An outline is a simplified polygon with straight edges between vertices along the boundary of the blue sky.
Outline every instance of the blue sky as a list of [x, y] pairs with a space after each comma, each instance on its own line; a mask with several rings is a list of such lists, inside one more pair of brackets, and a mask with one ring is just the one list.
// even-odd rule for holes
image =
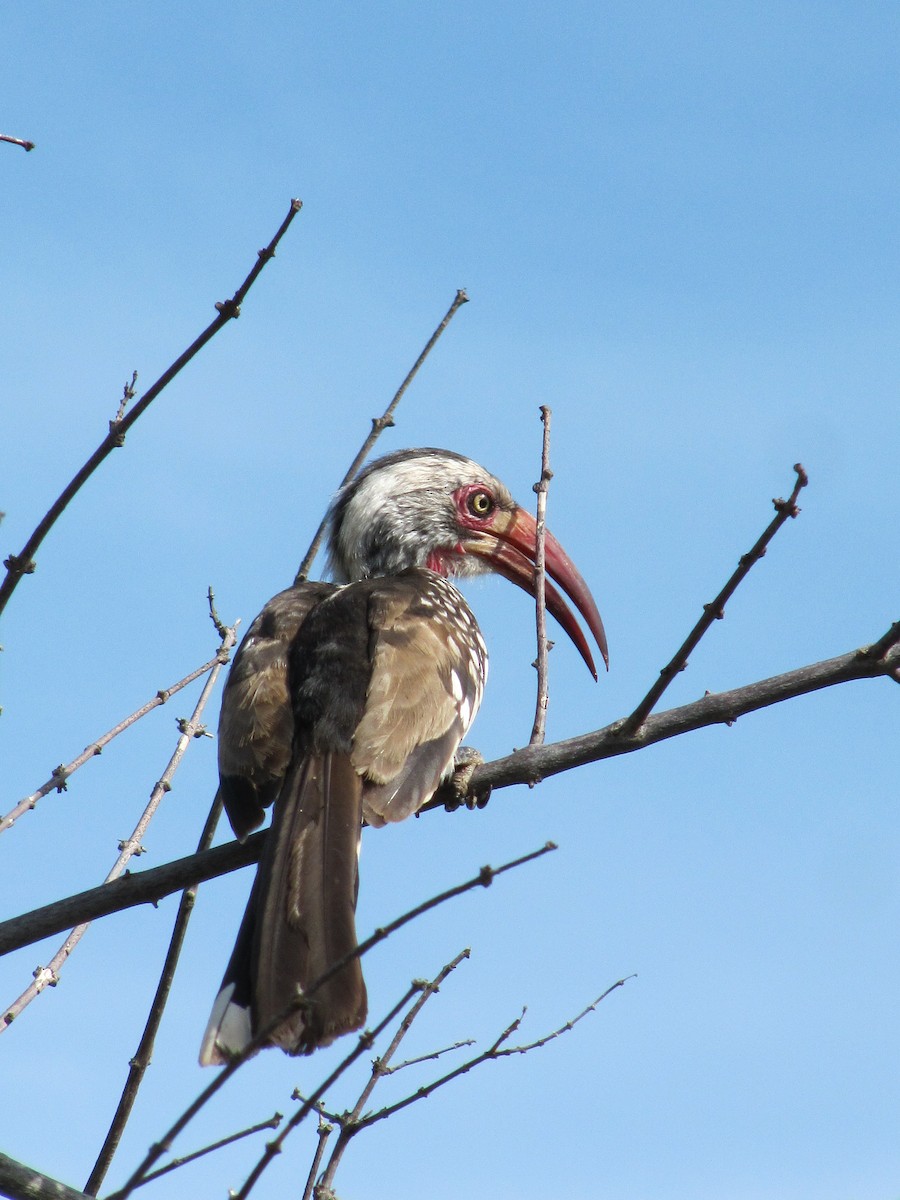
[[[233, 292], [297, 194], [305, 206], [240, 316], [166, 391], [55, 528], [4, 616], [1, 745], [5, 810], [105, 729], [212, 652], [203, 593], [212, 583], [224, 618], [248, 620], [293, 575], [332, 488], [460, 286], [471, 295], [407, 397], [381, 448], [439, 444], [477, 457], [529, 504], [540, 456], [539, 404], [554, 408], [549, 523], [591, 584], [610, 634], [611, 670], [596, 686], [562, 638], [552, 656], [551, 739], [599, 727], [630, 711], [790, 488], [798, 459], [811, 474], [801, 507], [669, 692], [671, 705], [845, 652], [877, 638], [896, 617], [898, 9], [890, 3], [568, 4], [556, 13], [536, 4], [105, 5], [88, 0], [72, 9], [37, 2], [6, 16], [0, 83], [3, 131], [36, 141], [34, 153], [0, 145], [4, 330], [0, 415], [4, 555], [19, 549], [39, 516], [102, 436], [132, 369], [146, 388]], [[449, 1197], [486, 1186], [498, 1200], [544, 1196], [822, 1200], [899, 1196], [897, 688], [882, 681], [833, 690], [542, 784], [498, 793], [483, 814], [429, 817], [365, 836], [359, 918], [363, 933], [444, 886], [554, 839], [559, 853], [433, 914], [374, 953], [365, 964], [374, 1016], [466, 945], [473, 953], [422, 1019], [410, 1055], [465, 1037], [492, 1038], [527, 1004], [526, 1037], [553, 1029], [622, 975], [638, 973], [578, 1029], [532, 1056], [484, 1068], [359, 1140], [336, 1178], [341, 1195]], [[136, 1045], [175, 911], [173, 901], [96, 924], [48, 992], [0, 1039], [5, 1151], [79, 1186], [87, 1178]], [[99, 883], [163, 768], [191, 698], [175, 701], [128, 734], [0, 840], [6, 914]], [[196, 1050], [250, 883], [246, 872], [204, 887], [153, 1064], [109, 1182], [115, 1186], [205, 1081]], [[470, 740], [492, 757], [526, 741], [533, 711], [532, 614], [523, 595], [490, 580], [468, 590], [492, 653], [490, 689]], [[177, 1147], [181, 1152], [270, 1115], [333, 1060], [293, 1061], [272, 1051], [253, 1062]], [[190, 851], [215, 787], [214, 746], [204, 738], [192, 750], [146, 841], [150, 866]], [[218, 1194], [242, 1182], [258, 1150], [245, 1144], [156, 1185], [156, 1195]], [[277, 1162], [257, 1194], [293, 1194], [309, 1163], [310, 1134]], [[6, 1004], [57, 943], [0, 962]]]

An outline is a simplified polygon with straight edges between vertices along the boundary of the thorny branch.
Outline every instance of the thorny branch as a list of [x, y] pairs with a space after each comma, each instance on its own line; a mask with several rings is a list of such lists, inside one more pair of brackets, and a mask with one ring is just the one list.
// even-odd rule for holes
[[640, 728], [676, 675], [686, 668], [689, 657], [713, 622], [724, 618], [725, 605], [754, 565], [765, 555], [768, 545], [785, 522], [800, 513], [796, 503], [800, 490], [808, 484], [808, 475], [800, 463], [794, 465], [797, 479], [789, 500], [773, 499], [776, 515], [751, 549], [740, 558], [738, 566], [721, 591], [712, 602], [704, 605], [704, 613], [673, 658], [660, 672], [659, 678], [622, 727], [622, 733], [633, 734]]
[[[120, 876], [133, 856], [143, 853], [142, 839], [165, 794], [171, 789], [171, 781], [191, 742], [201, 728], [200, 719], [225, 659], [217, 662], [209, 673], [190, 719], [179, 723], [181, 731], [176, 747], [162, 776], [153, 789], [148, 803], [131, 836], [119, 844], [119, 856], [107, 877], [108, 882]], [[16, 1000], [4, 1010], [0, 1022], [0, 1033], [4, 1032], [18, 1015], [48, 986], [54, 986], [58, 983], [59, 973], [72, 951], [88, 929], [86, 921], [73, 929], [48, 964], [34, 969], [34, 980]], [[234, 645], [235, 629], [225, 630], [225, 637], [220, 649], [227, 651]]]
[[228, 652], [220, 648], [215, 657], [194, 670], [177, 682], [158, 691], [155, 696], [104, 734], [92, 742], [77, 756], [68, 763], [60, 765], [54, 768], [49, 779], [36, 790], [18, 802], [0, 821], [0, 833], [11, 827], [23, 814], [34, 809], [39, 800], [53, 791], [61, 792], [67, 790], [68, 780], [76, 771], [103, 751], [116, 737], [156, 708], [162, 706], [173, 696], [223, 661], [222, 655]]
[[370, 1077], [362, 1091], [349, 1115], [340, 1119], [340, 1133], [315, 1192], [327, 1193], [333, 1183], [334, 1176], [351, 1139], [361, 1129], [361, 1117], [363, 1110], [379, 1081], [390, 1069], [389, 1065], [401, 1043], [424, 1006], [450, 974], [471, 952], [465, 949], [442, 968], [434, 979], [424, 985], [418, 998], [403, 1018], [389, 1046], [382, 1056], [374, 1060]]
[[246, 1138], [267, 1129], [277, 1129], [283, 1119], [283, 1114], [277, 1112], [267, 1120], [222, 1138], [211, 1144], [191, 1153], [174, 1159], [165, 1165], [150, 1173], [142, 1180], [140, 1186], [154, 1181], [164, 1175], [235, 1142]]
[[537, 495], [535, 563], [534, 571], [537, 656], [534, 665], [537, 672], [537, 694], [535, 716], [529, 744], [538, 745], [544, 743], [547, 711], [549, 703], [549, 651], [553, 644], [547, 640], [546, 620], [545, 534], [546, 530], [546, 506], [549, 483], [552, 478], [549, 461], [550, 434], [552, 410], [546, 405], [539, 407], [543, 426], [541, 478], [533, 487]]
[[126, 433], [161, 392], [225, 324], [239, 316], [242, 302], [264, 266], [274, 256], [277, 245], [302, 206], [300, 200], [291, 200], [289, 212], [267, 247], [258, 251], [256, 262], [232, 298], [216, 303], [217, 316], [149, 389], [129, 412], [109, 422], [109, 431], [96, 449], [59, 495], [30, 536], [19, 554], [11, 554], [4, 562], [7, 572], [0, 589], [0, 614], [23, 576], [34, 572], [36, 565], [34, 556], [48, 533], [74, 496], [113, 450], [123, 445]]
[[436, 1090], [487, 1061], [519, 1054], [524, 1054], [541, 1047], [572, 1029], [591, 1012], [595, 1011], [603, 1000], [635, 976], [631, 975], [615, 982], [575, 1017], [568, 1020], [562, 1026], [530, 1043], [517, 1046], [504, 1045], [521, 1025], [525, 1010], [502, 1032], [488, 1048], [432, 1082], [419, 1088], [413, 1093], [398, 1101], [359, 1119], [353, 1132], [358, 1132], [431, 1095]]
[[[474, 768], [470, 786], [473, 791], [539, 783], [542, 779], [585, 765], [643, 749], [658, 742], [717, 724], [731, 725], [743, 715], [819, 690], [853, 681], [886, 677], [900, 682], [900, 622], [895, 623], [887, 633], [872, 645], [726, 692], [708, 694], [695, 702], [648, 717], [636, 734], [623, 734], [624, 718], [595, 731], [541, 746], [530, 746]], [[232, 842], [90, 890], [0, 923], [0, 956], [67, 928], [75, 920], [88, 920], [159, 899], [183, 888], [259, 861], [265, 833], [257, 833], [244, 844]], [[438, 796], [422, 812], [444, 807]]]
[[[162, 1155], [170, 1150], [175, 1139], [239, 1068], [267, 1042], [271, 1034], [289, 1014], [285, 1012], [277, 1015], [262, 1028], [244, 1048], [228, 1062], [169, 1129], [164, 1137], [150, 1147], [144, 1159], [122, 1189], [109, 1196], [105, 1200], [125, 1200], [140, 1183]], [[406, 924], [438, 905], [479, 886], [489, 887], [495, 877], [542, 856], [557, 847], [552, 843], [547, 843], [539, 849], [495, 868], [486, 865], [472, 878], [443, 892], [379, 928], [359, 945], [354, 953], [346, 956], [311, 984], [297, 1003], [302, 1004], [353, 958], [362, 956], [375, 945]], [[317, 1102], [334, 1081], [371, 1043], [373, 1038], [396, 1014], [421, 987], [417, 983], [374, 1032], [361, 1034], [359, 1046], [313, 1095], [300, 1111], [302, 1115], [295, 1114], [277, 1141], [281, 1142]], [[257, 1174], [245, 1183], [244, 1187], [252, 1186]]]
[[[197, 894], [195, 886], [185, 890], [182, 895], [160, 977], [138, 1047], [130, 1061], [127, 1079], [108, 1132], [84, 1189], [88, 1195], [96, 1196], [112, 1161], [131, 1113], [145, 1074], [151, 1062], [155, 1041], [169, 995]], [[209, 849], [222, 809], [222, 800], [217, 792], [199, 840], [197, 852]], [[176, 1166], [206, 1152], [202, 1151], [177, 1161]], [[160, 1172], [172, 1169], [172, 1163]]]
[[[342, 480], [339, 488], [353, 479], [384, 429], [394, 425], [393, 415], [409, 385], [459, 308], [469, 300], [465, 290], [459, 289], [448, 310], [432, 334], [419, 356], [409, 371], [383, 414], [377, 418], [372, 418], [372, 428]], [[307, 579], [309, 571], [321, 545], [327, 522], [327, 513], [323, 517], [308, 549], [298, 569], [294, 582], [298, 583]]]

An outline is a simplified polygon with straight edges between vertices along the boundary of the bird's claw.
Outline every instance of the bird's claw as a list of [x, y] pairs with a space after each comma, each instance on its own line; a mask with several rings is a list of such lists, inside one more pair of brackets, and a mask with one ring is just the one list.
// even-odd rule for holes
[[491, 792], [490, 785], [472, 788], [471, 783], [472, 777], [477, 767], [483, 764], [485, 760], [479, 751], [473, 747], [459, 746], [454, 759], [453, 775], [440, 786], [439, 798], [447, 811], [454, 811], [464, 805], [470, 810], [483, 808], [488, 802]]

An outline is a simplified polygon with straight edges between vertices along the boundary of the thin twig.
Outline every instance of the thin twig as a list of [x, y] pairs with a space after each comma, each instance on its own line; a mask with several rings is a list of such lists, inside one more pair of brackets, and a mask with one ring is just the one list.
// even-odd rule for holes
[[[376, 945], [413, 920], [436, 907], [479, 886], [489, 887], [497, 876], [542, 857], [558, 848], [555, 843], [549, 841], [537, 850], [510, 861], [495, 869], [487, 865], [481, 868], [478, 874], [463, 883], [450, 888], [415, 907], [386, 925], [378, 928], [353, 951], [343, 957], [334, 964], [307, 989], [305, 996], [309, 995], [339, 973], [354, 959], [361, 957]], [[279, 1017], [275, 1022], [276, 1026], [284, 1018]]]
[[[245, 1200], [272, 1160], [282, 1151], [285, 1140], [303, 1121], [338, 1078], [364, 1053], [370, 1050], [376, 1039], [422, 987], [421, 981], [414, 981], [402, 998], [373, 1030], [366, 1030], [358, 1037], [356, 1046], [290, 1118], [276, 1138], [267, 1144], [264, 1152], [238, 1192], [232, 1194], [234, 1200]], [[109, 1200], [124, 1200], [124, 1197], [110, 1197]]]
[[[409, 385], [459, 308], [469, 300], [464, 289], [459, 289], [450, 307], [432, 334], [416, 361], [410, 369], [384, 413], [379, 418], [372, 418], [372, 428], [341, 482], [340, 488], [353, 479], [384, 429], [394, 425], [393, 415]], [[323, 518], [299, 567], [294, 582], [298, 583], [307, 579], [313, 562], [320, 548], [327, 524], [327, 514]]]
[[440, 970], [437, 976], [423, 987], [420, 994], [401, 1022], [389, 1046], [382, 1056], [374, 1060], [370, 1077], [359, 1096], [350, 1114], [342, 1120], [339, 1136], [317, 1188], [326, 1193], [332, 1186], [336, 1171], [351, 1139], [361, 1127], [360, 1121], [363, 1110], [380, 1079], [388, 1072], [390, 1062], [418, 1015], [431, 996], [435, 994], [448, 976], [462, 961], [470, 956], [470, 949], [464, 949]]
[[549, 406], [542, 405], [540, 411], [543, 428], [541, 473], [539, 482], [533, 488], [537, 495], [535, 565], [534, 571], [537, 655], [534, 665], [537, 671], [537, 694], [535, 716], [529, 744], [538, 746], [544, 742], [547, 712], [549, 701], [549, 653], [552, 643], [548, 642], [546, 629], [545, 566], [546, 500], [552, 473], [549, 463], [550, 433], [552, 411]]
[[53, 770], [49, 779], [32, 793], [21, 800], [0, 820], [0, 833], [11, 827], [21, 816], [35, 808], [38, 801], [53, 791], [62, 792], [67, 790], [68, 779], [81, 767], [98, 755], [118, 736], [156, 708], [162, 706], [174, 695], [227, 659], [228, 650], [221, 647], [215, 657], [189, 673], [176, 683], [158, 691], [154, 697], [111, 729], [88, 745], [82, 753], [66, 764], [62, 764]]
[[[156, 1037], [168, 999], [196, 898], [196, 885], [183, 891], [173, 926], [173, 930], [157, 987], [137, 1050], [129, 1063], [129, 1071], [118, 1105], [102, 1147], [84, 1189], [87, 1194], [96, 1196], [108, 1170], [130, 1116], [145, 1074], [151, 1062]], [[217, 792], [200, 836], [197, 848], [198, 853], [208, 849], [212, 841], [223, 806], [220, 794]], [[210, 591], [211, 609], [214, 613], [212, 596]]]
[[773, 499], [776, 515], [752, 548], [740, 558], [738, 567], [715, 599], [704, 606], [704, 613], [673, 658], [660, 672], [659, 678], [638, 706], [622, 725], [622, 732], [627, 735], [637, 731], [649, 715], [675, 676], [686, 668], [689, 657], [713, 622], [724, 618], [725, 605], [756, 562], [764, 556], [769, 543], [787, 520], [796, 517], [800, 511], [796, 504], [801, 489], [807, 485], [809, 477], [800, 463], [794, 465], [797, 479], [789, 500]]
[[[290, 1009], [273, 1017], [250, 1041], [243, 1049], [230, 1060], [173, 1124], [162, 1139], [152, 1145], [140, 1165], [121, 1190], [108, 1196], [105, 1200], [125, 1200], [163, 1154], [169, 1151], [175, 1139], [237, 1070], [263, 1046], [289, 1013]], [[477, 886], [488, 886], [498, 875], [539, 857], [556, 848], [553, 843], [548, 843], [540, 849], [496, 868], [484, 867], [471, 879], [423, 903], [376, 931], [358, 947], [352, 955], [347, 955], [331, 970], [312, 983], [296, 1003], [302, 1004], [335, 973], [356, 957], [360, 957], [393, 932], [437, 905]], [[319, 1089], [309, 1100], [310, 1107], [324, 1094], [324, 1089]], [[408, 995], [416, 994], [418, 985]], [[406, 1003], [407, 996], [399, 1007]]]
[[184, 1156], [176, 1158], [164, 1166], [148, 1174], [141, 1182], [139, 1186], [143, 1186], [172, 1171], [235, 1142], [246, 1138], [266, 1129], [277, 1129], [283, 1119], [283, 1114], [276, 1112], [271, 1118], [223, 1138], [205, 1147]]
[[327, 1141], [333, 1131], [333, 1125], [328, 1122], [323, 1115], [319, 1106], [319, 1123], [317, 1129], [318, 1140], [316, 1150], [311, 1165], [304, 1190], [302, 1200], [311, 1200], [315, 1183]]
[[0, 134], [0, 141], [16, 145], [21, 147], [27, 152], [32, 151], [35, 147], [35, 143], [29, 140], [23, 139], [10, 135]]
[[301, 207], [300, 200], [292, 200], [288, 214], [267, 247], [257, 252], [256, 262], [244, 281], [230, 300], [215, 303], [218, 315], [182, 354], [168, 368], [128, 413], [109, 422], [108, 432], [97, 448], [63, 490], [31, 534], [20, 553], [10, 555], [4, 562], [8, 573], [0, 587], [0, 614], [23, 576], [35, 572], [34, 556], [49, 531], [78, 491], [113, 450], [123, 445], [126, 433], [158, 395], [225, 324], [240, 315], [240, 307], [250, 288], [265, 265], [274, 255], [276, 247]]
[[575, 1017], [567, 1021], [557, 1029], [531, 1043], [520, 1046], [506, 1047], [505, 1043], [518, 1029], [525, 1014], [524, 1008], [519, 1016], [510, 1023], [488, 1048], [432, 1082], [419, 1088], [415, 1092], [400, 1100], [360, 1119], [357, 1126], [358, 1132], [427, 1097], [443, 1086], [487, 1061], [524, 1053], [540, 1048], [562, 1034], [569, 1031], [586, 1016], [595, 1010], [606, 997], [635, 976], [631, 975], [619, 980], [605, 990], [602, 994]]
[[[165, 794], [171, 790], [171, 781], [189, 746], [201, 729], [200, 719], [223, 664], [218, 661], [209, 673], [190, 719], [178, 721], [181, 732], [175, 749], [160, 780], [154, 787], [147, 805], [130, 837], [119, 844], [119, 855], [105, 882], [115, 879], [123, 873], [129, 861], [134, 855], [143, 853], [142, 839]], [[0, 1016], [0, 1034], [48, 986], [56, 986], [60, 970], [89, 927], [89, 923], [83, 923], [74, 928], [47, 965], [37, 967], [34, 972], [34, 981]], [[235, 634], [233, 629], [228, 631], [223, 647], [227, 650], [234, 642]]]
[[381, 1072], [385, 1075], [395, 1074], [408, 1067], [421, 1064], [430, 1061], [434, 1061], [447, 1054], [474, 1044], [474, 1039], [464, 1039], [442, 1048], [404, 1061], [392, 1067], [385, 1067], [382, 1062]]

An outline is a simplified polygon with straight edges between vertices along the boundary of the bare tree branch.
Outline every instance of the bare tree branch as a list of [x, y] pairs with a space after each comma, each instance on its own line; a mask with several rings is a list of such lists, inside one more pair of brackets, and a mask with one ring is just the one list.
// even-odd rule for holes
[[300, 200], [292, 200], [288, 214], [267, 247], [257, 252], [257, 261], [230, 301], [216, 302], [217, 317], [169, 367], [125, 416], [118, 416], [109, 423], [109, 431], [98, 447], [66, 486], [33, 531], [19, 554], [11, 554], [4, 562], [7, 572], [0, 589], [0, 614], [23, 576], [35, 572], [34, 556], [47, 534], [78, 491], [113, 450], [123, 445], [126, 433], [159, 394], [223, 326], [240, 315], [240, 307], [248, 291], [267, 262], [274, 256], [277, 245], [302, 206]]
[[788, 518], [795, 518], [800, 511], [796, 504], [801, 489], [807, 485], [808, 477], [802, 465], [798, 463], [793, 467], [798, 477], [789, 500], [773, 499], [776, 515], [750, 551], [740, 558], [738, 567], [715, 599], [704, 606], [704, 614], [666, 667], [662, 669], [658, 680], [623, 725], [623, 731], [633, 733], [639, 728], [653, 709], [675, 676], [686, 668], [689, 657], [713, 622], [724, 618], [725, 605], [754, 565], [764, 556], [769, 543]]
[[[278, 1014], [261, 1029], [241, 1051], [230, 1060], [169, 1129], [162, 1139], [151, 1146], [142, 1162], [122, 1189], [108, 1196], [105, 1200], [125, 1200], [141, 1182], [162, 1155], [170, 1150], [175, 1139], [237, 1070], [267, 1042], [270, 1036], [295, 1007], [299, 1007], [351, 959], [362, 956], [392, 933], [436, 906], [478, 886], [488, 887], [497, 876], [544, 855], [555, 848], [554, 843], [547, 843], [542, 848], [506, 863], [495, 869], [485, 865], [474, 877], [439, 894], [378, 929], [358, 946], [353, 954], [346, 956], [311, 984], [290, 1009]], [[301, 1121], [348, 1065], [372, 1044], [372, 1040], [423, 985], [416, 983], [374, 1032], [361, 1035], [359, 1046], [311, 1097], [291, 1120], [276, 1140], [279, 1149], [284, 1138]], [[243, 1187], [248, 1190], [269, 1161], [267, 1157], [265, 1162]], [[239, 1195], [246, 1196], [246, 1190]]]
[[32, 141], [5, 134], [0, 134], [0, 142], [10, 143], [21, 147], [27, 152], [32, 151], [35, 147], [35, 143]]
[[142, 904], [154, 904], [172, 893], [255, 863], [259, 860], [266, 833], [262, 831], [254, 834], [243, 844], [235, 840], [201, 853], [194, 853], [155, 868], [129, 873], [122, 877], [0, 923], [0, 956], [42, 940], [82, 922], [88, 922]]
[[158, 691], [154, 697], [85, 748], [83, 752], [67, 764], [62, 764], [53, 770], [49, 779], [36, 790], [18, 802], [0, 821], [0, 833], [11, 827], [23, 814], [34, 809], [40, 799], [53, 791], [61, 792], [67, 790], [67, 781], [77, 770], [102, 752], [116, 737], [156, 708], [166, 703], [171, 697], [209, 671], [219, 663], [227, 662], [229, 651], [220, 647], [215, 657], [189, 673], [176, 683]]
[[374, 1061], [370, 1077], [359, 1096], [350, 1114], [341, 1120], [339, 1136], [315, 1192], [328, 1193], [341, 1160], [352, 1138], [361, 1128], [361, 1114], [371, 1095], [381, 1078], [388, 1072], [390, 1062], [415, 1020], [428, 1000], [437, 992], [444, 981], [459, 964], [470, 956], [470, 950], [464, 949], [442, 968], [436, 977], [426, 984], [413, 1005], [403, 1018], [390, 1044], [384, 1054]]
[[[179, 721], [180, 734], [176, 747], [162, 776], [151, 792], [150, 800], [130, 837], [119, 844], [120, 855], [107, 877], [108, 882], [120, 876], [133, 856], [143, 852], [142, 839], [165, 794], [171, 790], [171, 781], [189, 746], [201, 729], [200, 719], [225, 659], [215, 665], [209, 673], [190, 719]], [[4, 1032], [16, 1017], [48, 986], [56, 986], [60, 971], [75, 947], [90, 926], [86, 921], [73, 929], [48, 964], [34, 969], [34, 980], [16, 1000], [5, 1009], [0, 1020], [0, 1033]], [[229, 650], [234, 643], [235, 629], [227, 629], [222, 649]]]
[[191, 1153], [174, 1159], [164, 1166], [152, 1172], [145, 1177], [138, 1186], [142, 1186], [155, 1180], [164, 1175], [235, 1142], [267, 1129], [277, 1129], [283, 1119], [283, 1114], [277, 1112], [267, 1120], [227, 1136], [209, 1145]]
[[[264, 1152], [238, 1192], [231, 1192], [233, 1200], [245, 1200], [261, 1176], [272, 1161], [282, 1151], [284, 1143], [289, 1134], [301, 1124], [328, 1090], [362, 1054], [371, 1049], [375, 1040], [392, 1021], [422, 986], [421, 981], [415, 981], [401, 999], [372, 1031], [366, 1030], [358, 1037], [356, 1046], [291, 1117], [275, 1139], [267, 1144]], [[107, 1200], [125, 1200], [125, 1196], [115, 1195]]]
[[534, 571], [537, 656], [534, 664], [537, 672], [537, 695], [535, 716], [529, 744], [538, 745], [544, 743], [547, 711], [549, 703], [549, 651], [552, 645], [547, 639], [546, 626], [546, 609], [545, 546], [547, 493], [552, 475], [549, 464], [550, 433], [552, 410], [546, 405], [540, 407], [543, 428], [541, 477], [534, 487], [537, 496], [535, 566]]
[[508, 1047], [504, 1045], [520, 1026], [526, 1010], [521, 1013], [495, 1040], [488, 1048], [439, 1078], [419, 1088], [415, 1092], [400, 1100], [360, 1119], [357, 1123], [354, 1134], [431, 1095], [436, 1090], [487, 1061], [529, 1052], [542, 1047], [571, 1029], [590, 1013], [594, 1011], [605, 998], [635, 976], [631, 975], [619, 980], [610, 986], [596, 999], [575, 1017], [570, 1019], [557, 1029], [530, 1043], [519, 1046]]
[[[196, 885], [182, 893], [162, 971], [137, 1050], [130, 1060], [127, 1079], [108, 1132], [84, 1189], [88, 1195], [96, 1196], [108, 1170], [130, 1116], [142, 1082], [151, 1061], [156, 1037], [169, 995], [196, 898]], [[198, 842], [198, 853], [209, 848], [223, 807], [221, 797], [217, 792]]]
[[[372, 429], [357, 454], [339, 486], [348, 483], [356, 474], [384, 429], [394, 425], [393, 415], [409, 385], [459, 308], [469, 300], [464, 289], [459, 289], [447, 312], [431, 336], [416, 361], [410, 369], [384, 413], [379, 418], [372, 418]], [[323, 538], [327, 520], [327, 512], [319, 526], [295, 576], [295, 584], [306, 580]]]
[[[699, 700], [650, 717], [635, 734], [623, 733], [626, 717], [596, 731], [541, 746], [530, 746], [475, 768], [471, 778], [471, 790], [539, 783], [543, 779], [586, 764], [637, 751], [664, 740], [716, 724], [732, 725], [740, 716], [822, 689], [858, 680], [900, 677], [900, 622], [896, 622], [886, 634], [870, 646], [725, 692], [709, 693]], [[158, 899], [191, 885], [258, 862], [265, 833], [257, 833], [244, 844], [233, 842], [94, 888], [0, 923], [0, 955], [30, 944], [83, 920], [90, 920]], [[444, 808], [444, 801], [440, 792], [422, 811]]]
[[628, 733], [626, 727], [631, 718], [618, 721], [602, 729], [541, 747], [527, 747], [477, 768], [473, 773], [471, 786], [497, 788], [524, 783], [536, 783], [545, 778], [576, 767], [639, 750], [663, 740], [715, 724], [732, 725], [739, 717], [802, 695], [855, 680], [895, 676], [900, 669], [900, 649], [895, 643], [889, 651], [875, 658], [866, 648], [725, 692], [709, 693], [699, 700], [648, 718], [635, 733]]
[[0, 1152], [0, 1194], [13, 1200], [89, 1200], [82, 1192], [78, 1191], [15, 1160]]
[[317, 1146], [310, 1169], [303, 1195], [302, 1200], [309, 1200], [313, 1193], [314, 1184], [317, 1177], [327, 1141], [333, 1131], [333, 1125], [329, 1124], [322, 1114], [320, 1107], [319, 1109], [320, 1114], [317, 1132], [318, 1136]]

